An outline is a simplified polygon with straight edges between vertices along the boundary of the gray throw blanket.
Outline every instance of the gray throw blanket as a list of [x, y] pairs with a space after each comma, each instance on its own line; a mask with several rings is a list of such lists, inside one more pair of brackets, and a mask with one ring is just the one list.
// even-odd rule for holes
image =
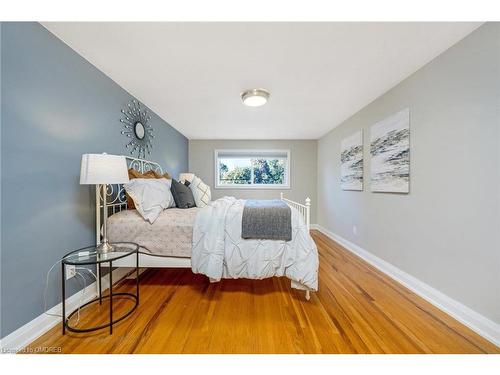
[[289, 206], [281, 200], [278, 199], [274, 200], [246, 200], [242, 216], [242, 239], [263, 239], [291, 241], [292, 237], [291, 214], [291, 210]]

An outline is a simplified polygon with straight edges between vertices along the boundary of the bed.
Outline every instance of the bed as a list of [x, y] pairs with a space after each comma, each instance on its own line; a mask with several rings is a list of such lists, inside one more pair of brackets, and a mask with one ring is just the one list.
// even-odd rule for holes
[[[206, 274], [212, 282], [218, 281], [222, 278], [250, 278], [257, 279], [274, 276], [287, 276], [291, 281], [293, 288], [305, 290], [307, 300], [310, 292], [317, 290], [317, 276], [318, 260], [316, 246], [309, 234], [310, 220], [310, 199], [303, 204], [286, 199], [281, 192], [280, 199], [290, 207], [293, 236], [292, 241], [256, 240], [242, 240], [241, 235], [241, 213], [245, 201], [230, 197], [225, 197], [216, 201], [208, 207], [183, 209], [171, 208], [163, 211], [158, 219], [152, 224], [145, 221], [136, 210], [128, 210], [123, 185], [109, 185], [105, 199], [97, 188], [96, 197], [96, 241], [99, 245], [101, 238], [101, 222], [106, 219], [109, 242], [134, 242], [140, 245], [139, 263], [142, 268], [191, 268], [193, 272]], [[161, 166], [154, 162], [130, 157], [126, 157], [128, 166], [142, 173], [152, 170], [162, 174]], [[117, 267], [131, 267], [128, 257], [112, 263]], [[215, 225], [217, 220], [225, 221], [225, 215], [232, 215], [225, 225]], [[105, 218], [100, 212], [108, 213]]]
[[134, 209], [123, 210], [109, 217], [107, 223], [107, 234], [109, 242], [134, 242], [141, 245], [141, 252], [145, 255], [164, 257], [191, 258], [191, 251], [193, 227], [196, 217], [200, 209], [196, 207], [187, 209], [172, 208], [164, 210], [152, 225], [147, 221]]

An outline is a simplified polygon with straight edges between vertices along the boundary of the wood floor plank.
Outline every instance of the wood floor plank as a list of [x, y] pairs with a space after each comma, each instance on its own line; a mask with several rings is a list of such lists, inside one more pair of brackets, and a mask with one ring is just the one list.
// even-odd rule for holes
[[[61, 347], [63, 353], [500, 353], [500, 349], [393, 280], [318, 231], [311, 231], [320, 253], [319, 291], [312, 294], [310, 301], [306, 301], [302, 292], [291, 289], [289, 280], [285, 278], [274, 278], [263, 280], [225, 280], [212, 285], [203, 275], [195, 275], [188, 269], [150, 269], [141, 276], [141, 299], [139, 307], [130, 317], [115, 325], [113, 335], [109, 335], [107, 330], [84, 334], [69, 333], [63, 336], [59, 325], [33, 342], [30, 347], [54, 346]], [[82, 310], [78, 327], [106, 322], [109, 305], [106, 299], [101, 306], [96, 305]], [[114, 304], [116, 316], [126, 311], [132, 302], [124, 299]], [[133, 291], [135, 282], [129, 279], [117, 287], [115, 291]]]

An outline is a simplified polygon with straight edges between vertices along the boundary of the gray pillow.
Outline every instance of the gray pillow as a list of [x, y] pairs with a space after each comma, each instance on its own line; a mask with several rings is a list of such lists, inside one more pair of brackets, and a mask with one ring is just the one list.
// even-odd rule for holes
[[189, 208], [196, 207], [194, 197], [191, 189], [187, 186], [173, 179], [172, 178], [171, 190], [175, 203], [178, 208]]

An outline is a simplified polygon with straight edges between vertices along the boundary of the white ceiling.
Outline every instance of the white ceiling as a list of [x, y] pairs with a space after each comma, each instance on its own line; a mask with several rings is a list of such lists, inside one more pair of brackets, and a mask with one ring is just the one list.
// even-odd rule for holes
[[[478, 27], [480, 23], [43, 23], [45, 27], [190, 139], [317, 139], [414, 72]], [[239, 94], [246, 89], [261, 87], [269, 90], [272, 96], [264, 107], [252, 108], [242, 105]]]

